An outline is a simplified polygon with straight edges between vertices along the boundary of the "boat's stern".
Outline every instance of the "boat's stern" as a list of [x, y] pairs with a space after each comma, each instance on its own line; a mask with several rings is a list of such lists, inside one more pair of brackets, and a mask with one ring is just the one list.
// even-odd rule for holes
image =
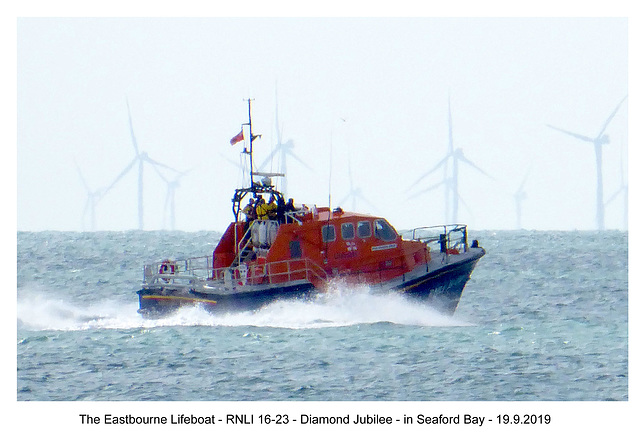
[[143, 288], [137, 292], [139, 299], [139, 308], [138, 312], [144, 316], [149, 318], [165, 316], [176, 311], [183, 306], [195, 306], [200, 305], [205, 306], [205, 309], [210, 309], [216, 306], [217, 300], [204, 296], [198, 295], [191, 291], [182, 291], [160, 288]]

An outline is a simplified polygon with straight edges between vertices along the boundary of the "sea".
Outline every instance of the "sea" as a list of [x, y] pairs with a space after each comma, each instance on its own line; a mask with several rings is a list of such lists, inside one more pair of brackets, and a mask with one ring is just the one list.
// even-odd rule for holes
[[[533, 424], [519, 429], [531, 432], [627, 431], [634, 416], [629, 399], [629, 287], [628, 232], [612, 231], [489, 231], [469, 232], [486, 250], [465, 289], [455, 315], [446, 315], [396, 294], [375, 296], [366, 285], [352, 286], [332, 282], [328, 292], [311, 301], [279, 301], [256, 311], [213, 315], [195, 306], [161, 319], [143, 319], [137, 312], [144, 263], [210, 255], [221, 236], [218, 232], [129, 231], [121, 232], [17, 232], [16, 369], [15, 390], [15, 409], [8, 409], [8, 416], [22, 431], [49, 431], [52, 427], [73, 435], [87, 432], [175, 434], [176, 430], [202, 434], [238, 434], [238, 427], [264, 433], [297, 434], [301, 431], [323, 434], [329, 429], [360, 428], [360, 432], [386, 434], [390, 425], [404, 434], [462, 434], [474, 431], [513, 434], [513, 424]], [[145, 419], [164, 420], [165, 424], [145, 424]]]
[[221, 235], [216, 232], [130, 231], [122, 232], [46, 232], [17, 233], [17, 402], [52, 401], [76, 402], [101, 401], [627, 401], [629, 397], [628, 268], [628, 233], [619, 231], [483, 231], [469, 234], [488, 252], [477, 264], [453, 317], [395, 295], [372, 295], [366, 285], [351, 287], [338, 283], [316, 300], [276, 302], [257, 311], [212, 315], [197, 307], [184, 309], [169, 317], [153, 320], [143, 319], [137, 312], [143, 264], [160, 260], [210, 255]]

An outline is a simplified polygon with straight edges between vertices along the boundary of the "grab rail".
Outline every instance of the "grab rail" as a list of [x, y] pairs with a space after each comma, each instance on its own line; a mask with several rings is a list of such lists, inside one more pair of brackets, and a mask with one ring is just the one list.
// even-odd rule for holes
[[441, 252], [449, 254], [456, 251], [468, 252], [467, 231], [467, 226], [462, 224], [451, 224], [445, 225], [421, 227], [402, 232], [401, 236], [405, 239], [423, 242], [430, 247], [434, 247]]

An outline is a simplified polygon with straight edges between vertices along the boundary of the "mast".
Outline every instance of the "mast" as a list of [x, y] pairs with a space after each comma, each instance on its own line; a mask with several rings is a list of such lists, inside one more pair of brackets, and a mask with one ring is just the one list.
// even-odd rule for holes
[[250, 178], [251, 182], [250, 187], [253, 187], [254, 183], [253, 176], [253, 142], [254, 138], [252, 132], [251, 109], [251, 103], [252, 99], [248, 98], [248, 113], [249, 123], [248, 121], [249, 130], [250, 148], [249, 146], [250, 166]]
[[[272, 187], [271, 183], [266, 183], [254, 182], [254, 176], [267, 177], [280, 176], [284, 177], [283, 173], [266, 173], [254, 171], [253, 160], [253, 141], [261, 137], [261, 134], [254, 135], [252, 128], [251, 105], [252, 99], [245, 99], [248, 103], [248, 123], [243, 123], [241, 134], [236, 135], [232, 140], [232, 146], [236, 141], [245, 140], [245, 147], [242, 153], [249, 154], [250, 176], [250, 186], [236, 189], [232, 202], [233, 206], [232, 209], [237, 222], [241, 211], [240, 204], [246, 195], [251, 193], [255, 196], [259, 193], [267, 193], [275, 196], [280, 200], [284, 202], [283, 195]], [[248, 126], [249, 140], [249, 146], [247, 151], [246, 142], [246, 138], [243, 134], [245, 130], [244, 126]]]

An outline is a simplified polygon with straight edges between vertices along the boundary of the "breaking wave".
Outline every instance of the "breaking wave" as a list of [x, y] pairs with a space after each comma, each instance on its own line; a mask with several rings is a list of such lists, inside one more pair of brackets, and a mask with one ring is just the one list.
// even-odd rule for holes
[[450, 326], [468, 326], [472, 324], [453, 316], [445, 315], [425, 305], [410, 301], [397, 294], [373, 295], [366, 286], [356, 287], [334, 286], [331, 290], [312, 301], [292, 300], [276, 301], [256, 311], [212, 314], [199, 307], [186, 307], [162, 319], [144, 319], [137, 312], [137, 300], [124, 304], [119, 301], [98, 301], [83, 307], [58, 299], [52, 298], [41, 292], [33, 292], [18, 299], [17, 308], [18, 327], [29, 330], [64, 330], [149, 328], [173, 326], [251, 326], [295, 329], [340, 327], [362, 324], [389, 323], [401, 325], [445, 327]]

